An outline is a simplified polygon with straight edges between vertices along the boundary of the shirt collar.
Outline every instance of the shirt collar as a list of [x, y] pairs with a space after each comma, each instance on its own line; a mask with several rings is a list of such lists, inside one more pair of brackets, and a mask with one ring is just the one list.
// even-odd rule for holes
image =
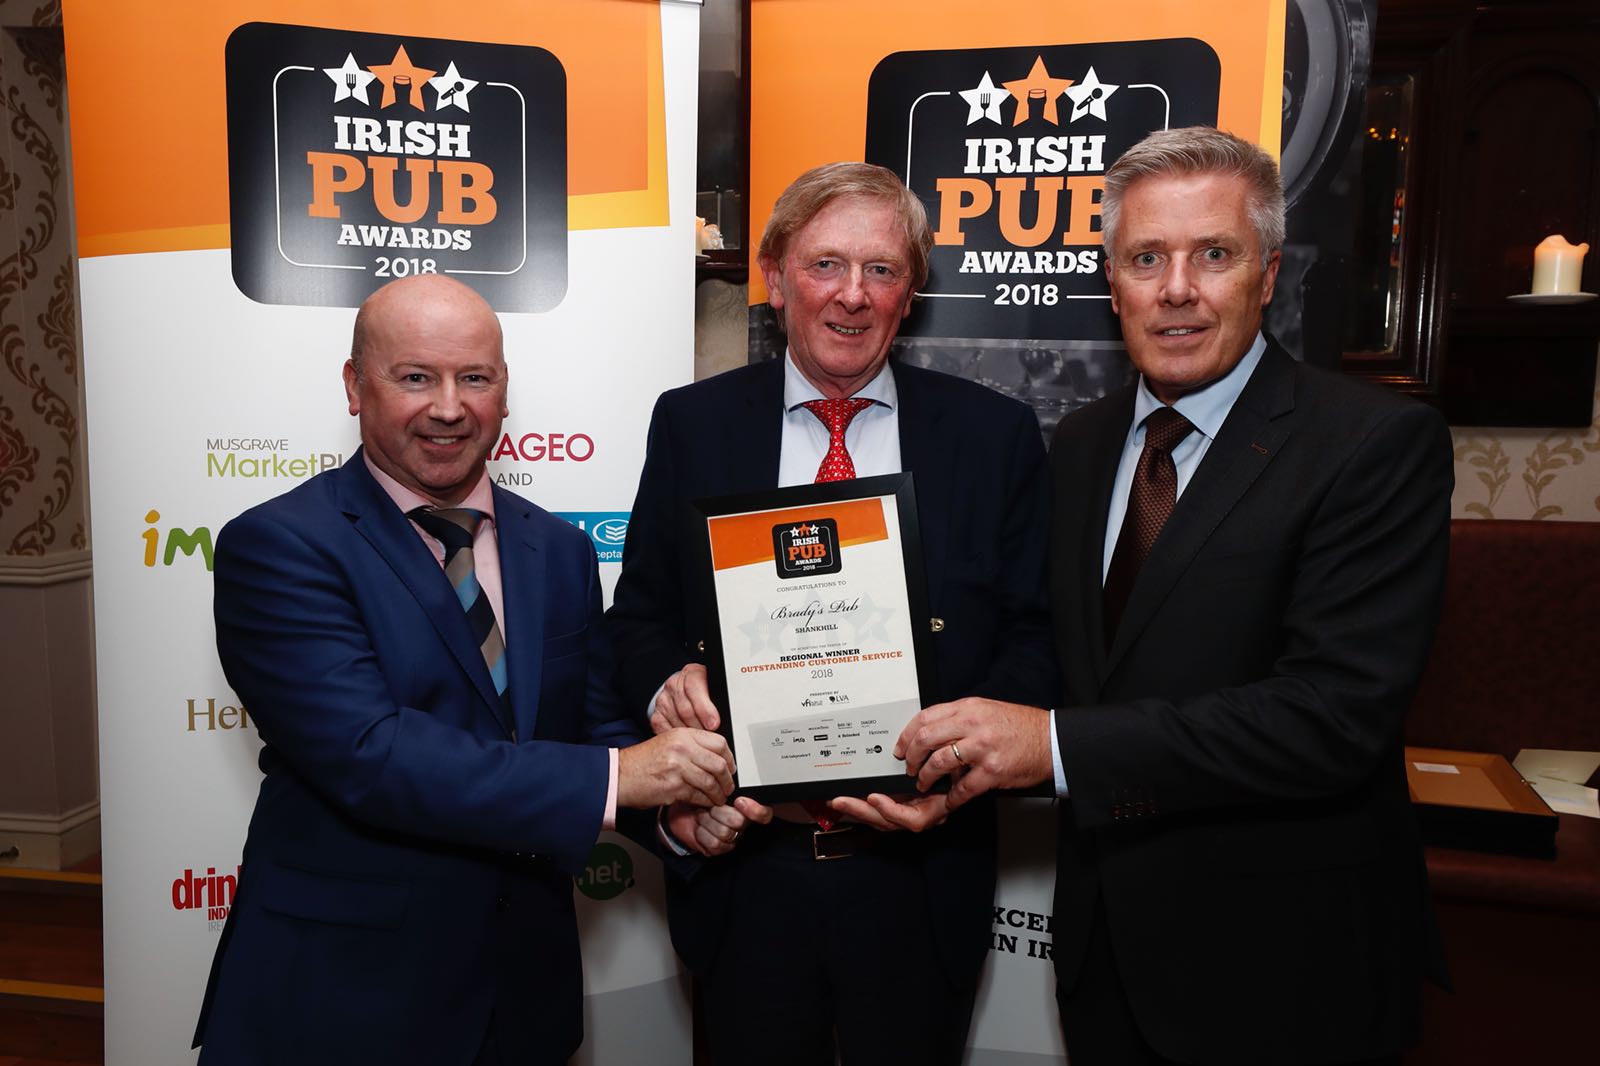
[[[1185, 394], [1171, 405], [1208, 439], [1215, 439], [1222, 425], [1253, 373], [1266, 349], [1265, 337], [1258, 331], [1251, 346], [1235, 366], [1221, 378], [1201, 388]], [[1146, 380], [1141, 374], [1136, 393], [1134, 411], [1134, 427], [1141, 425], [1146, 417], [1162, 404], [1149, 390]]]
[[[378, 484], [401, 511], [406, 514], [419, 507], [431, 508], [435, 506], [432, 502], [399, 482], [378, 467], [363, 448], [362, 456], [366, 467]], [[486, 466], [479, 480], [465, 499], [455, 506], [474, 509], [485, 514], [490, 522], [494, 521], [494, 505], [491, 481]]]
[[[786, 412], [792, 412], [805, 402], [824, 398], [820, 391], [803, 375], [795, 363], [791, 351], [786, 350], [785, 358], [783, 402]], [[853, 397], [867, 399], [893, 410], [897, 404], [897, 390], [889, 361], [885, 362], [878, 374], [855, 393]]]

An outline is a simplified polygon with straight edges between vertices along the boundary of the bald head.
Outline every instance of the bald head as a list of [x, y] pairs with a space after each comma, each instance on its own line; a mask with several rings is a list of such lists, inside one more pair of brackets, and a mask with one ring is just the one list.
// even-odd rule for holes
[[440, 275], [419, 275], [392, 282], [368, 297], [356, 315], [351, 354], [343, 372], [350, 413], [359, 417], [364, 454], [399, 483], [438, 506], [455, 506], [484, 478], [484, 461], [498, 438], [506, 409], [507, 376], [500, 323], [490, 306], [467, 285]]
[[492, 322], [495, 333], [499, 336], [500, 326], [492, 308], [474, 289], [452, 278], [436, 274], [420, 274], [390, 282], [371, 294], [358, 308], [353, 327], [350, 361], [359, 377], [362, 369], [363, 355], [370, 343], [375, 322], [380, 329], [390, 316], [406, 314], [428, 316], [440, 313], [466, 315]]

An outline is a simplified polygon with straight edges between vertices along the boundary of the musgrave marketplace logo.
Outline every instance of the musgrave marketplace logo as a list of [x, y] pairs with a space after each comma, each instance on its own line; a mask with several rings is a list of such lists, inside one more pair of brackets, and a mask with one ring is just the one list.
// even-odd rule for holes
[[567, 286], [566, 74], [555, 56], [541, 48], [366, 33], [252, 22], [236, 29], [227, 41], [226, 60], [232, 265], [234, 280], [244, 295], [263, 303], [353, 307], [390, 279], [421, 273], [445, 273], [472, 285], [500, 312], [543, 312], [559, 305]]
[[1217, 122], [1221, 62], [1208, 44], [1191, 38], [1149, 41], [898, 52], [880, 61], [869, 81], [865, 159], [896, 171], [922, 200], [936, 231], [929, 276], [919, 307], [901, 332], [909, 337], [1120, 340], [1103, 273], [1099, 212], [1105, 172], [1125, 150], [1153, 130]]

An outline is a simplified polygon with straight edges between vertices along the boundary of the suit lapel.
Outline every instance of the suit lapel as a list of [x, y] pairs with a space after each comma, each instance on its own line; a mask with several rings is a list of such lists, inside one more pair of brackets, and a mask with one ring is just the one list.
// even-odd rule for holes
[[948, 540], [948, 523], [954, 504], [950, 494], [954, 479], [950, 474], [957, 466], [959, 434], [943, 432], [947, 412], [921, 371], [895, 363], [893, 367], [899, 407], [897, 418], [901, 452], [901, 469], [912, 471], [929, 605], [940, 604]]
[[517, 737], [525, 739], [535, 736], [542, 676], [545, 611], [545, 562], [540, 538], [534, 526], [529, 505], [519, 497], [496, 488], [494, 492], [507, 646], [508, 684]]
[[1276, 455], [1293, 430], [1293, 358], [1269, 340], [1268, 349], [1231, 410], [1156, 541], [1134, 585], [1107, 660], [1107, 673], [1113, 670], [1214, 531]]
[[339, 495], [341, 510], [351, 518], [355, 529], [387, 563], [396, 577], [421, 606], [440, 639], [471, 680], [491, 712], [509, 736], [511, 725], [459, 602], [439, 566], [410, 523], [368, 473], [360, 449], [339, 473]]
[[1132, 416], [1135, 390], [1130, 388], [1106, 404], [1105, 422], [1092, 437], [1092, 452], [1087, 458], [1087, 479], [1082, 504], [1086, 507], [1083, 538], [1079, 548], [1081, 553], [1074, 570], [1082, 582], [1077, 600], [1083, 612], [1082, 633], [1091, 634], [1092, 659], [1096, 673], [1096, 691], [1102, 686], [1108, 671], [1103, 598], [1104, 540], [1115, 479]]
[[758, 365], [761, 370], [750, 375], [739, 402], [726, 411], [710, 415], [723, 421], [723, 453], [726, 475], [723, 492], [747, 492], [777, 487], [783, 425], [783, 361], [779, 359]]

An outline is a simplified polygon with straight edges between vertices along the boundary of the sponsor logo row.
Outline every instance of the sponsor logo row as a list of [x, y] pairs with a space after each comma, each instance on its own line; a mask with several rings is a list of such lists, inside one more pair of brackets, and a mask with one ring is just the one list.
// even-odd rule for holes
[[[170, 567], [184, 559], [191, 560], [210, 571], [214, 564], [214, 536], [211, 526], [184, 527], [164, 520], [160, 510], [152, 507], [144, 515], [145, 529], [140, 533], [142, 565], [147, 568]], [[629, 512], [605, 511], [601, 512], [558, 512], [557, 516], [571, 523], [589, 534], [601, 563], [620, 563], [629, 520]]]

